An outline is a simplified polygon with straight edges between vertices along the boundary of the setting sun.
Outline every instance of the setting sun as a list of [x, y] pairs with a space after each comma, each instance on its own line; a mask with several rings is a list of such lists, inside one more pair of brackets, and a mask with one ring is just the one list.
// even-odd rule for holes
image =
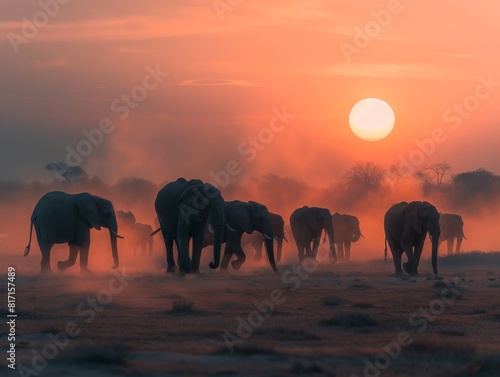
[[369, 141], [377, 141], [383, 139], [389, 135], [393, 129], [395, 120], [394, 112], [390, 106], [385, 102], [376, 98], [367, 98], [358, 102], [352, 109], [349, 116], [349, 122], [351, 129], [355, 135], [362, 139]]

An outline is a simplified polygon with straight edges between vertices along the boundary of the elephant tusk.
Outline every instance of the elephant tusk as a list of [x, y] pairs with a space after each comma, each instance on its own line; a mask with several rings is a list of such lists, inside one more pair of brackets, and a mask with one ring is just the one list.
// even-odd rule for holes
[[361, 232], [360, 235], [363, 239], [364, 237], [362, 233]]
[[208, 229], [211, 234], [214, 234], [214, 230], [213, 226], [209, 223], [208, 224]]
[[282, 238], [287, 242], [288, 242], [287, 238], [285, 237]]
[[227, 228], [232, 231], [235, 232], [238, 230], [232, 228], [226, 223]]
[[264, 234], [265, 238], [271, 240], [274, 238], [269, 236], [270, 235]]
[[124, 237], [119, 235], [115, 232], [112, 230], [110, 230], [111, 233], [118, 238], [123, 239], [124, 239]]

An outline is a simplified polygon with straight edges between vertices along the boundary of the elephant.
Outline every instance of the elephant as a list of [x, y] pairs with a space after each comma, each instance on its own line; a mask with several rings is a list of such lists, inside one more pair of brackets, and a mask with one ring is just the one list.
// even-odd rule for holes
[[[284, 220], [280, 215], [269, 212], [271, 223], [271, 227], [274, 239], [277, 241], [277, 250], [276, 261], [280, 263], [282, 252], [283, 240], [289, 242], [285, 236], [284, 231]], [[258, 232], [254, 232], [247, 236], [243, 236], [242, 241], [242, 245], [251, 244], [255, 251], [255, 255], [254, 259], [258, 261], [262, 260], [262, 246], [265, 241], [265, 234]]]
[[[161, 231], [166, 249], [167, 273], [175, 272], [175, 263], [173, 255], [173, 241], [177, 245], [179, 270], [180, 274], [191, 273], [199, 273], [199, 266], [204, 237], [205, 228], [207, 224], [214, 232], [213, 262], [209, 263], [210, 269], [218, 269], [220, 262], [220, 252], [225, 232], [224, 209], [224, 201], [220, 192], [217, 188], [198, 179], [187, 180], [181, 177], [175, 181], [169, 183], [160, 190], [155, 201], [155, 208], [160, 228], [151, 234]], [[193, 241], [192, 250], [192, 259], [190, 259], [189, 246], [191, 238]]]
[[120, 210], [116, 212], [116, 216], [118, 223], [121, 228], [132, 228], [135, 223], [136, 225], [136, 219], [135, 215], [131, 212], [129, 211], [125, 212], [125, 211]]
[[463, 239], [466, 239], [463, 228], [464, 223], [461, 216], [456, 214], [440, 214], [440, 228], [441, 230], [440, 243], [443, 241], [447, 241], [448, 250], [448, 254], [453, 254], [453, 244], [455, 239], [457, 240], [456, 247], [456, 254], [460, 253], [461, 244]]
[[[221, 263], [221, 270], [225, 272], [234, 253], [238, 259], [231, 261], [232, 266], [235, 270], [239, 270], [246, 259], [241, 242], [243, 233], [250, 234], [255, 231], [262, 233], [264, 237], [264, 241], [269, 262], [274, 272], [279, 273], [275, 261], [273, 247], [273, 236], [271, 220], [269, 212], [266, 206], [253, 201], [245, 202], [236, 200], [224, 203], [224, 210], [226, 225], [226, 231], [224, 240], [225, 244], [224, 254]], [[206, 229], [204, 247], [213, 244], [213, 235], [210, 229]]]
[[130, 237], [130, 242], [133, 253], [135, 254], [138, 249], [140, 249], [142, 255], [145, 255], [147, 248], [149, 251], [149, 255], [153, 255], [153, 250], [154, 242], [153, 237], [150, 237], [150, 234], [154, 231], [150, 224], [145, 224], [141, 223], [137, 223], [132, 227], [132, 231]]
[[316, 258], [322, 231], [324, 230], [328, 236], [330, 245], [329, 254], [335, 264], [337, 260], [334, 244], [334, 231], [331, 212], [327, 208], [309, 207], [305, 206], [295, 210], [290, 217], [290, 224], [295, 242], [297, 246], [299, 262], [308, 257]]
[[431, 257], [434, 274], [438, 274], [437, 264], [438, 248], [441, 231], [439, 221], [440, 216], [435, 206], [425, 201], [414, 201], [409, 203], [403, 202], [393, 205], [386, 213], [384, 219], [384, 227], [386, 240], [385, 253], [385, 259], [387, 255], [387, 242], [392, 252], [396, 275], [401, 275], [403, 272], [401, 268], [401, 261], [402, 253], [405, 252], [408, 258], [408, 262], [403, 263], [403, 268], [406, 273], [413, 275], [417, 275], [421, 255], [427, 233], [429, 233], [432, 245], [432, 253]]
[[[346, 214], [335, 213], [332, 217], [333, 226], [334, 232], [334, 242], [337, 246], [338, 252], [338, 259], [344, 259], [348, 261], [350, 260], [350, 250], [352, 242], [357, 242], [362, 236], [360, 229], [359, 221], [357, 217]], [[345, 249], [345, 256], [344, 253], [344, 247]]]
[[112, 256], [114, 261], [114, 269], [118, 268], [119, 262], [117, 243], [117, 238], [123, 238], [118, 233], [118, 227], [114, 209], [111, 201], [88, 193], [71, 194], [55, 191], [46, 194], [39, 200], [35, 207], [31, 217], [30, 236], [29, 243], [26, 247], [24, 254], [26, 256], [30, 253], [33, 226], [35, 229], [42, 256], [41, 265], [41, 272], [52, 272], [50, 264], [50, 255], [53, 244], [68, 243], [70, 249], [69, 258], [65, 261], [59, 261], [57, 265], [60, 272], [64, 271], [75, 264], [78, 253], [80, 253], [80, 264], [81, 272], [90, 272], [87, 267], [90, 242], [90, 229], [94, 228], [99, 231], [103, 226], [109, 230]]
[[121, 210], [116, 212], [117, 221], [120, 227], [125, 234], [127, 243], [126, 248], [135, 254], [139, 248], [144, 256], [146, 253], [146, 249], [149, 248], [149, 254], [152, 255], [153, 251], [154, 239], [149, 235], [153, 232], [153, 228], [147, 224], [137, 223], [135, 215], [131, 211], [126, 212]]

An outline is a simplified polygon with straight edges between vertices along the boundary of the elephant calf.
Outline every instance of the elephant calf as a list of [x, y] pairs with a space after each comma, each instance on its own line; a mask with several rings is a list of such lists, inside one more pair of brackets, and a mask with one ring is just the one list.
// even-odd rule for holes
[[103, 227], [108, 228], [110, 236], [112, 254], [114, 262], [113, 268], [118, 268], [119, 262], [117, 247], [117, 238], [124, 238], [118, 235], [118, 228], [115, 213], [111, 201], [87, 193], [71, 194], [55, 191], [46, 194], [41, 198], [35, 207], [31, 219], [30, 236], [29, 243], [26, 248], [24, 255], [28, 255], [30, 251], [33, 226], [35, 229], [38, 242], [42, 254], [41, 267], [41, 272], [52, 272], [50, 265], [50, 255], [53, 244], [68, 243], [70, 250], [69, 258], [65, 261], [59, 261], [57, 265], [60, 272], [64, 272], [68, 268], [75, 264], [78, 253], [80, 253], [80, 265], [82, 273], [88, 271], [87, 266], [90, 243], [90, 229], [94, 228], [99, 231]]

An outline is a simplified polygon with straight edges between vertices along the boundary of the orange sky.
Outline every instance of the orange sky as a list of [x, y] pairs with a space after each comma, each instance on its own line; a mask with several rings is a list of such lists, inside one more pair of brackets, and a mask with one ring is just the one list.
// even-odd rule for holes
[[[238, 161], [244, 171], [236, 179], [273, 173], [327, 186], [357, 160], [372, 160], [389, 166], [416, 150], [415, 140], [429, 138], [435, 128], [442, 128], [447, 140], [425, 159], [425, 164], [447, 160], [456, 172], [481, 167], [500, 173], [498, 153], [500, 86], [487, 96], [456, 131], [442, 118], [446, 111], [475, 93], [480, 77], [500, 82], [499, 23], [500, 2], [493, 0], [392, 1], [243, 0], [220, 18], [211, 1], [193, 0], [150, 1], [110, 0], [74, 0], [62, 6], [36, 34], [19, 45], [17, 54], [12, 44], [13, 33], [23, 37], [23, 16], [30, 20], [41, 10], [37, 2], [10, 2], [0, 14], [0, 158], [2, 180], [53, 179], [42, 167], [53, 160], [66, 161], [66, 146], [74, 148], [83, 139], [82, 130], [97, 128], [102, 118], [111, 118], [117, 127], [82, 162], [83, 169], [110, 182], [124, 176], [137, 176], [160, 182], [182, 176], [209, 179], [209, 172], [223, 170], [230, 160]], [[350, 109], [360, 98], [378, 97], [389, 103], [397, 114], [394, 133], [381, 142], [368, 142], [354, 137], [347, 122]], [[170, 73], [123, 121], [111, 108], [112, 102], [142, 83], [149, 65]], [[238, 151], [238, 146], [267, 127], [277, 107], [297, 116], [248, 162]], [[373, 25], [375, 12], [386, 15], [390, 3], [397, 10], [364, 47], [347, 59], [341, 46], [354, 45], [356, 30]]]

